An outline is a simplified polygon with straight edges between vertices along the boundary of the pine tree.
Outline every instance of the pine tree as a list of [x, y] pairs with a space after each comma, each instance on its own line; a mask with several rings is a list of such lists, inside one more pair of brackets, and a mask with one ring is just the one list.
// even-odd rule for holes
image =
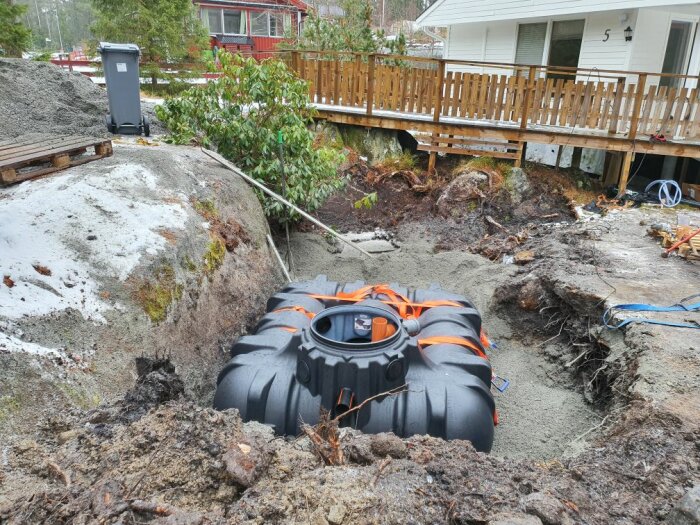
[[22, 23], [20, 19], [26, 10], [26, 6], [13, 4], [12, 0], [0, 0], [0, 55], [12, 57], [21, 57], [22, 52], [28, 48], [31, 36], [30, 32]]
[[172, 63], [189, 59], [198, 61], [207, 45], [208, 35], [197, 15], [196, 9], [191, 0], [93, 0], [97, 15], [97, 20], [93, 27], [93, 33], [98, 39], [116, 42], [137, 44], [141, 48], [143, 69], [152, 77], [152, 83], [156, 84], [160, 69], [158, 65], [164, 62]]

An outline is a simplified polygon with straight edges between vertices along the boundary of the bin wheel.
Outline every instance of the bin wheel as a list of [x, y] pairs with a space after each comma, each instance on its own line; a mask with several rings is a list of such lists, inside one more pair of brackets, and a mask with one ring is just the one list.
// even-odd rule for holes
[[146, 137], [150, 137], [150, 124], [146, 116], [145, 118], [145, 115], [142, 119], [143, 132]]
[[105, 118], [105, 122], [107, 129], [109, 132], [114, 134], [116, 131], [116, 127], [112, 119], [111, 114], [107, 114]]

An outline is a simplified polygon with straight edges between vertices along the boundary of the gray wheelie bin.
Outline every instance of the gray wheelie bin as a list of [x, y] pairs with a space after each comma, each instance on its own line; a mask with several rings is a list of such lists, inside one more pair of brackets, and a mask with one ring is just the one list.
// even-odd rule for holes
[[101, 42], [98, 49], [101, 55], [108, 95], [110, 113], [104, 118], [108, 129], [111, 133], [126, 134], [139, 134], [150, 135], [150, 127], [146, 117], [141, 116], [139, 64], [140, 51], [138, 46], [134, 44], [122, 44]]

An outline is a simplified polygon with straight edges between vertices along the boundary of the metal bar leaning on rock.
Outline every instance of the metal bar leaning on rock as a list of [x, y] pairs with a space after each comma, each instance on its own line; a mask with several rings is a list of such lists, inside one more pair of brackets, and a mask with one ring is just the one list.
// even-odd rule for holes
[[284, 263], [284, 262], [279, 253], [270, 234], [265, 235], [270, 246], [270, 247], [274, 253], [287, 281], [291, 283], [292, 279]]
[[346, 239], [338, 233], [295, 205], [291, 203], [276, 193], [269, 189], [264, 185], [243, 172], [233, 164], [217, 153], [202, 147], [201, 149], [205, 154], [215, 160], [235, 173], [251, 184], [278, 201], [292, 209], [317, 226], [323, 229], [344, 243], [371, 258], [374, 258], [371, 254], [358, 246], [354, 243]]

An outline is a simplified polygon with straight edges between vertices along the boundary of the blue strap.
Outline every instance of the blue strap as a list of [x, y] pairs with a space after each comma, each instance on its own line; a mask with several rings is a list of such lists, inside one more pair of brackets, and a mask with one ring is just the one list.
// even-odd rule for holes
[[610, 329], [620, 329], [630, 324], [637, 323], [651, 324], [674, 327], [700, 329], [700, 323], [696, 322], [682, 323], [643, 318], [631, 318], [625, 319], [614, 325], [613, 318], [617, 311], [648, 312], [693, 312], [700, 311], [700, 302], [687, 305], [683, 303], [700, 296], [699, 294], [685, 298], [678, 303], [670, 306], [660, 306], [637, 303], [617, 305], [607, 309], [603, 315], [603, 324]]

